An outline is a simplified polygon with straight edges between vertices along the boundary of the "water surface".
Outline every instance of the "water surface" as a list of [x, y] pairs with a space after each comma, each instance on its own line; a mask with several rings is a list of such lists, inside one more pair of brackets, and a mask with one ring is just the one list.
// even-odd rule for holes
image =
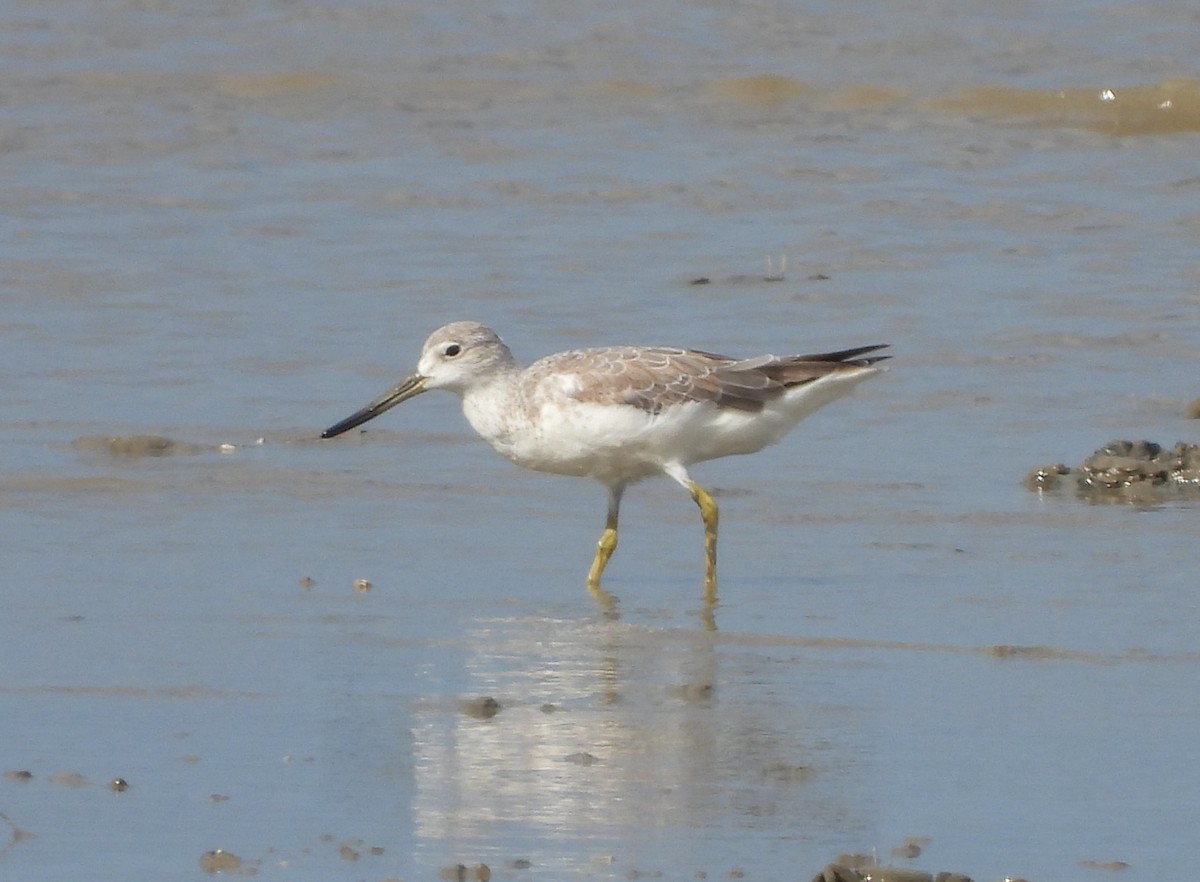
[[[1086, 880], [1174, 878], [1197, 863], [1196, 505], [1094, 505], [1028, 492], [1020, 479], [1037, 464], [1078, 461], [1114, 437], [1196, 440], [1185, 406], [1199, 396], [1196, 15], [1167, 4], [865, 4], [638, 5], [120, 2], [18, 3], [1, 12], [7, 127], [0, 138], [5, 376], [0, 398], [1, 595], [0, 768], [0, 809], [10, 832], [0, 875], [18, 879], [200, 877], [205, 853], [222, 848], [264, 878], [424, 879], [459, 863], [508, 878], [809, 878], [841, 852], [873, 852], [896, 865], [989, 879]], [[620, 615], [607, 619], [581, 585], [604, 515], [600, 486], [519, 472], [474, 440], [450, 396], [423, 396], [336, 443], [315, 436], [409, 371], [429, 330], [464, 317], [493, 324], [523, 359], [582, 344], [666, 343], [748, 355], [891, 342], [894, 369], [806, 422], [779, 448], [695, 469], [722, 504], [721, 600], [711, 632], [701, 616], [701, 531], [693, 504], [672, 482], [647, 482], [627, 494], [620, 547], [606, 575]], [[891, 856], [909, 837], [929, 838], [919, 858]], [[172, 447], [84, 439], [169, 437]]]

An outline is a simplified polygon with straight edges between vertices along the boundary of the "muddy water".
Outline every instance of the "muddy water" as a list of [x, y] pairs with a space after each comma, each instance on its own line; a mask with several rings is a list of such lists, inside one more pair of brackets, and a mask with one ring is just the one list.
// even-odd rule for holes
[[[740, 5], [382, 4], [115, 3], [12, 4], [0, 12], [6, 126], [0, 136], [2, 391], [0, 501], [0, 877], [19, 879], [199, 878], [211, 873], [373, 879], [491, 878], [809, 878], [844, 853], [872, 854], [900, 869], [1041, 880], [1174, 878], [1197, 863], [1197, 506], [1185, 496], [1103, 505], [1021, 486], [1034, 465], [1079, 462], [1114, 438], [1195, 442], [1200, 349], [1194, 14], [1167, 4], [1062, 3], [1051, 9], [984, 4]], [[721, 600], [710, 632], [700, 612], [701, 536], [693, 504], [667, 481], [631, 489], [607, 586], [618, 597], [617, 618], [603, 616], [581, 585], [604, 514], [600, 487], [516, 471], [473, 439], [449, 397], [412, 400], [355, 436], [319, 443], [315, 435], [408, 371], [428, 330], [460, 317], [492, 323], [522, 357], [609, 342], [674, 343], [746, 355], [891, 342], [892, 371], [814, 417], [777, 449], [696, 469], [722, 505]]]

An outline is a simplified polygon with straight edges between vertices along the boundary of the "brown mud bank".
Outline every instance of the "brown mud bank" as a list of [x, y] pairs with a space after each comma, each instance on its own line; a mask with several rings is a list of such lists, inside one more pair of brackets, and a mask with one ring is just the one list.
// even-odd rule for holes
[[1030, 471], [1024, 480], [1025, 487], [1039, 492], [1072, 493], [1087, 502], [1158, 503], [1184, 498], [1200, 500], [1200, 445], [1179, 442], [1169, 449], [1151, 441], [1142, 440], [1134, 442], [1119, 440], [1111, 442], [1093, 453], [1074, 469], [1062, 464], [1041, 466]]
[[191, 456], [209, 452], [231, 453], [237, 448], [232, 444], [204, 444], [181, 441], [164, 436], [148, 434], [115, 436], [82, 436], [72, 442], [71, 447], [78, 451], [103, 454], [116, 457], [128, 458], [161, 457], [182, 455]]

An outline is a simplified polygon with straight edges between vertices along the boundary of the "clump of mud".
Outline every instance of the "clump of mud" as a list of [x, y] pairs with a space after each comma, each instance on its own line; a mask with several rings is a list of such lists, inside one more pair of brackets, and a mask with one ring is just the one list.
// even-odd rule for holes
[[254, 875], [254, 872], [248, 872], [249, 868], [244, 867], [242, 859], [235, 854], [219, 849], [214, 849], [202, 855], [199, 862], [203, 872], [211, 874], [221, 874], [228, 873], [240, 875]]
[[72, 442], [72, 447], [77, 450], [89, 452], [96, 452], [118, 457], [138, 458], [143, 457], [162, 457], [176, 455], [195, 455], [213, 448], [156, 435], [129, 435], [127, 436], [83, 436]]
[[1157, 443], [1143, 440], [1134, 442], [1121, 440], [1111, 442], [1088, 457], [1076, 469], [1060, 464], [1036, 467], [1026, 477], [1023, 484], [1030, 489], [1041, 492], [1073, 492], [1083, 500], [1095, 502], [1126, 502], [1149, 503], [1177, 498], [1182, 495], [1200, 497], [1200, 445], [1179, 442], [1173, 448], [1165, 449]]
[[[812, 882], [972, 882], [970, 877], [960, 873], [940, 872], [936, 874], [915, 870], [895, 867], [883, 866], [874, 858], [866, 855], [844, 855], [824, 868], [814, 876]], [[1007, 877], [1013, 882], [1017, 882], [1016, 877]]]

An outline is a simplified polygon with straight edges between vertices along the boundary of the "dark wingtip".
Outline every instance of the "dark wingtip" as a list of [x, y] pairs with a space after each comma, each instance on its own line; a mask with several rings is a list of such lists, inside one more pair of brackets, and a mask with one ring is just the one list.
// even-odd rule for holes
[[858, 366], [868, 366], [877, 362], [889, 359], [892, 355], [880, 355], [863, 358], [859, 356], [889, 348], [891, 344], [873, 344], [866, 346], [856, 347], [839, 351], [813, 354], [800, 357], [796, 360], [807, 360], [839, 363]]
[[[856, 363], [860, 363], [864, 365], [871, 365], [891, 359], [893, 356], [889, 354], [883, 355], [876, 355], [865, 358], [858, 358], [852, 359]], [[872, 352], [884, 349], [889, 348], [890, 344], [880, 344], [868, 348], [866, 352]]]

